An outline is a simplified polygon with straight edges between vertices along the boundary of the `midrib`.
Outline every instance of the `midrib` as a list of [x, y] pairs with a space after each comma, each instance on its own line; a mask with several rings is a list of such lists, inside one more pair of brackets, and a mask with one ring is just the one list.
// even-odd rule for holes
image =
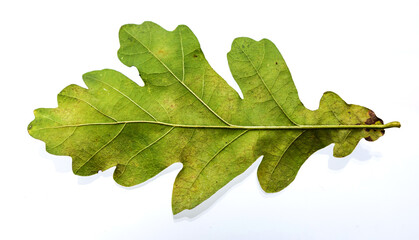
[[157, 121], [144, 121], [140, 120], [138, 121], [120, 121], [114, 122], [92, 123], [73, 124], [41, 128], [32, 130], [54, 129], [72, 127], [82, 127], [104, 125], [134, 124], [152, 124], [168, 126], [178, 128], [190, 128], [213, 129], [230, 129], [253, 130], [305, 130], [328, 129], [383, 129], [396, 127], [400, 127], [400, 123], [396, 121], [385, 124], [369, 125], [364, 124], [364, 125], [304, 125], [282, 126], [252, 126], [232, 125], [228, 126], [224, 125], [195, 125], [181, 124], [169, 123]]

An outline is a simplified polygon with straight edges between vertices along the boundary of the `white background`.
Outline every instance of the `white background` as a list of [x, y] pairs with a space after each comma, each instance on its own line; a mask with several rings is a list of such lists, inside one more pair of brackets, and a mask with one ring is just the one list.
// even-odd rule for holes
[[[419, 1], [322, 1], [227, 1], [102, 1], [25, 1], [3, 1], [0, 5], [0, 100], [1, 108], [0, 239], [419, 239], [419, 151], [417, 142], [419, 111], [418, 91], [419, 69]], [[369, 107], [386, 122], [397, 120], [402, 123], [402, 129], [388, 129], [384, 137], [373, 143], [362, 140], [354, 152], [344, 159], [332, 158], [332, 145], [316, 153], [303, 165], [296, 179], [287, 189], [275, 194], [265, 194], [259, 186], [255, 175], [260, 160], [225, 188], [194, 210], [173, 217], [171, 210], [171, 192], [175, 177], [182, 167], [178, 163], [146, 183], [130, 189], [117, 185], [112, 178], [113, 168], [101, 174], [90, 177], [79, 177], [72, 174], [70, 158], [47, 154], [43, 142], [33, 139], [27, 134], [26, 127], [33, 118], [33, 110], [40, 107], [56, 107], [56, 94], [66, 86], [73, 83], [84, 86], [80, 75], [88, 71], [110, 68], [120, 71], [140, 83], [136, 69], [124, 66], [117, 58], [119, 27], [127, 23], [141, 23], [146, 20], [151, 20], [172, 31], [178, 24], [186, 24], [194, 31], [208, 60], [215, 70], [236, 88], [228, 67], [226, 55], [234, 38], [244, 36], [256, 39], [268, 38], [274, 42], [282, 53], [290, 68], [303, 103], [310, 109], [315, 109], [323, 92], [329, 90], [336, 92], [348, 102]]]

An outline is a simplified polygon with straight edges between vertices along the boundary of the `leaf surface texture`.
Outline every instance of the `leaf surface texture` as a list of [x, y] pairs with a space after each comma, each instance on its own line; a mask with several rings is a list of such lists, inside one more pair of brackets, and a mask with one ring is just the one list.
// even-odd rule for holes
[[67, 155], [72, 157], [72, 167], [75, 175], [88, 176], [115, 166], [114, 180], [124, 186], [133, 186], [148, 180], [175, 162], [180, 162], [184, 165], [176, 178], [173, 189], [172, 206], [174, 214], [193, 208], [208, 198], [234, 178], [244, 172], [258, 157], [264, 155], [257, 173], [262, 188], [267, 192], [278, 192], [292, 182], [301, 166], [312, 153], [334, 142], [334, 155], [339, 158], [350, 154], [361, 138], [373, 141], [383, 135], [386, 125], [369, 109], [356, 105], [346, 104], [336, 93], [326, 92], [321, 99], [319, 108], [315, 112], [305, 108], [300, 100], [289, 70], [279, 51], [271, 41], [265, 39], [258, 41], [247, 38], [236, 38], [227, 57], [230, 69], [244, 95], [243, 99], [214, 71], [206, 60], [196, 37], [188, 27], [180, 25], [173, 31], [167, 31], [151, 21], [138, 25], [123, 25], [119, 34], [121, 46], [117, 55], [125, 65], [136, 67], [145, 85], [141, 87], [117, 71], [106, 69], [83, 74], [83, 79], [88, 89], [72, 84], [58, 94], [58, 107], [51, 109], [42, 108], [35, 110], [35, 120], [28, 125], [30, 135], [45, 142], [48, 152], [57, 155]]

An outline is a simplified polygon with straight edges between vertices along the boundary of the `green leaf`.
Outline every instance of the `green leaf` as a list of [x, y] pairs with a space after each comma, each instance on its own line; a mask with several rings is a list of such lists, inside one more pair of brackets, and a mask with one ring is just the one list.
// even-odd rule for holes
[[87, 73], [82, 77], [88, 89], [72, 84], [58, 94], [58, 108], [48, 109], [42, 108], [35, 110], [35, 120], [28, 125], [30, 135], [45, 142], [47, 151], [52, 154], [72, 156], [72, 167], [75, 175], [88, 176], [115, 166], [114, 180], [124, 186], [133, 186], [148, 180], [175, 162], [181, 162], [183, 166], [174, 183], [172, 205], [174, 214], [193, 208], [204, 201], [234, 178], [242, 173], [260, 156], [264, 156], [258, 170], [259, 183], [266, 192], [277, 192], [291, 183], [302, 165], [312, 153], [334, 142], [333, 154], [337, 157], [343, 157], [351, 153], [361, 138], [373, 141], [383, 135], [385, 128], [401, 126], [398, 122], [385, 124], [369, 109], [356, 105], [346, 104], [336, 93], [326, 92], [321, 99], [319, 108], [315, 112], [305, 108], [301, 102], [285, 61], [273, 43], [265, 39], [258, 41], [247, 38], [239, 38], [234, 41], [228, 56], [229, 67], [244, 96], [244, 100], [213, 70], [206, 60], [196, 37], [188, 27], [181, 25], [173, 31], [167, 31], [152, 22], [145, 22], [140, 25], [124, 25], [119, 32], [121, 47], [118, 52], [119, 59], [127, 66], [136, 66], [146, 86], [141, 87], [117, 71], [107, 69]]

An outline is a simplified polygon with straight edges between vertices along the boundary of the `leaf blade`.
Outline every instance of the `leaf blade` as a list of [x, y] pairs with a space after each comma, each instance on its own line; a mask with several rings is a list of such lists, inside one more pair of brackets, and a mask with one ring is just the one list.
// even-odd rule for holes
[[67, 155], [73, 157], [73, 172], [79, 175], [91, 175], [116, 165], [114, 180], [124, 186], [133, 186], [148, 180], [175, 162], [180, 162], [184, 165], [176, 178], [173, 189], [172, 208], [174, 214], [193, 208], [203, 202], [233, 179], [242, 173], [260, 156], [264, 156], [258, 170], [258, 179], [265, 192], [280, 191], [292, 182], [303, 163], [316, 151], [334, 142], [334, 155], [339, 158], [350, 154], [362, 137], [372, 142], [384, 134], [383, 129], [389, 127], [400, 127], [399, 123], [384, 124], [371, 110], [357, 105], [348, 104], [333, 92], [326, 92], [320, 101], [319, 109], [313, 111], [306, 109], [301, 102], [287, 65], [275, 45], [268, 40], [255, 41], [249, 38], [239, 38], [233, 41], [232, 48], [227, 56], [231, 72], [245, 95], [243, 99], [213, 70], [206, 60], [196, 37], [188, 27], [180, 25], [173, 31], [167, 31], [151, 21], [138, 25], [124, 25], [120, 31], [121, 47], [117, 55], [125, 65], [136, 67], [145, 83], [143, 88], [117, 71], [107, 69], [87, 73], [82, 77], [88, 88], [70, 85], [58, 95], [58, 107], [53, 109], [35, 109], [35, 120], [28, 125], [29, 134], [35, 138], [45, 141], [48, 152], [58, 155]]

